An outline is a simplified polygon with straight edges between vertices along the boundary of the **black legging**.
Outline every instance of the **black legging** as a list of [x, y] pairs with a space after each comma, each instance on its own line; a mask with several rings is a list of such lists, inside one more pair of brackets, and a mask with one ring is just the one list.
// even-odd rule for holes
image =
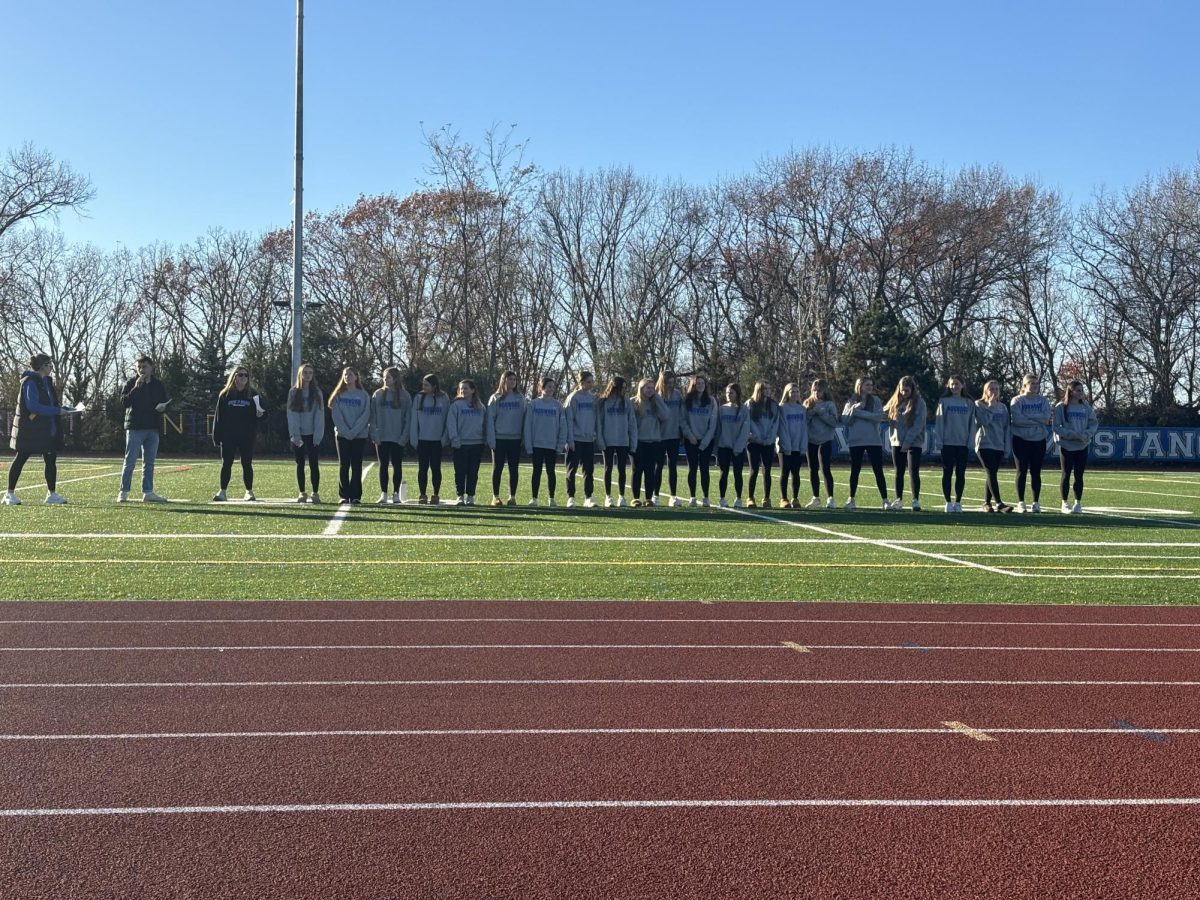
[[1004, 458], [1004, 454], [1002, 450], [982, 448], [977, 451], [980, 461], [986, 472], [985, 491], [985, 503], [990, 505], [1002, 503], [999, 489], [998, 472]]
[[827, 497], [832, 497], [834, 492], [834, 482], [831, 465], [833, 453], [833, 440], [824, 442], [808, 444], [808, 460], [812, 495], [819, 498], [821, 493], [820, 488], [821, 476], [823, 473]]
[[801, 473], [806, 454], [802, 451], [794, 451], [788, 454], [782, 454], [780, 486], [781, 499], [786, 500], [788, 496], [788, 483], [790, 477], [792, 484], [792, 499], [797, 501], [800, 489]]
[[[18, 451], [15, 456], [8, 473], [8, 492], [15, 491], [21, 473], [26, 462], [33, 454], [27, 451]], [[56, 452], [42, 453], [45, 466], [45, 478], [48, 490], [52, 493], [56, 492], [57, 472]]]
[[336, 440], [339, 463], [339, 498], [343, 501], [361, 501], [362, 493], [362, 480], [363, 458], [365, 450], [366, 438], [345, 438], [339, 435]]
[[418, 445], [418, 488], [421, 496], [427, 496], [427, 486], [431, 477], [434, 497], [439, 495], [442, 481], [442, 442], [438, 440], [419, 440]]
[[774, 447], [750, 442], [748, 447], [751, 470], [749, 481], [749, 495], [750, 499], [754, 498], [760, 466], [763, 472], [764, 490], [764, 500], [770, 500], [772, 481], [771, 472], [775, 459], [775, 452]]
[[628, 447], [624, 446], [606, 447], [603, 452], [604, 462], [604, 485], [606, 497], [612, 494], [612, 472], [615, 461], [618, 471], [619, 494], [623, 496], [626, 489], [626, 477], [629, 452]]
[[[1081, 502], [1084, 488], [1084, 474], [1088, 457], [1088, 449], [1074, 450], [1068, 450], [1060, 447], [1060, 465], [1061, 469], [1060, 488], [1060, 493], [1064, 503], [1068, 501], [1068, 487], [1072, 489], [1075, 500]], [[1069, 484], [1073, 478], [1073, 485]]]
[[692, 497], [696, 497], [697, 477], [698, 471], [703, 497], [708, 498], [710, 489], [710, 468], [712, 447], [702, 447], [689, 441], [685, 441], [684, 445], [688, 463], [687, 483]]
[[247, 491], [251, 491], [253, 487], [254, 474], [253, 469], [253, 450], [254, 440], [252, 436], [233, 440], [223, 441], [221, 445], [222, 459], [222, 466], [220, 472], [220, 489], [225, 492], [231, 479], [233, 463], [236, 458], [240, 457], [244, 485]]
[[653, 441], [641, 441], [634, 454], [633, 476], [632, 481], [633, 495], [636, 500], [644, 483], [645, 498], [648, 502], [657, 495], [656, 476], [661, 474], [662, 451], [661, 442]]
[[906, 469], [908, 472], [912, 499], [919, 499], [921, 487], [920, 470], [922, 451], [921, 447], [913, 447], [906, 451], [897, 446], [892, 446], [892, 457], [895, 470], [895, 491], [897, 497], [901, 497], [903, 493], [904, 477]]
[[1018, 500], [1024, 501], [1027, 473], [1031, 482], [1034, 503], [1039, 501], [1042, 481], [1041, 477], [1046, 447], [1044, 440], [1030, 441], [1013, 435], [1012, 440], [1014, 460], [1017, 468], [1016, 485]]
[[[942, 488], [945, 502], [961, 502], [965, 487], [965, 475], [969, 449], [965, 446], [942, 446]], [[950, 490], [953, 475], [953, 496]]]
[[678, 438], [672, 438], [660, 442], [660, 456], [658, 462], [655, 481], [656, 490], [660, 489], [662, 484], [662, 473], [665, 465], [668, 475], [669, 492], [671, 496], [677, 496], [678, 478], [678, 451], [680, 442]]
[[732, 448], [717, 448], [717, 458], [721, 474], [719, 480], [718, 488], [720, 497], [724, 498], [728, 483], [729, 470], [732, 464], [734, 478], [735, 496], [740, 499], [743, 489], [743, 469], [746, 457], [745, 451], [734, 455]]
[[576, 477], [577, 469], [583, 467], [583, 487], [585, 497], [591, 498], [594, 489], [595, 446], [593, 442], [575, 441], [573, 450], [568, 450], [566, 457], [566, 488], [568, 497], [574, 498], [576, 491]]
[[301, 446], [293, 445], [296, 469], [296, 479], [300, 493], [306, 492], [305, 464], [307, 460], [313, 492], [319, 493], [320, 477], [318, 458], [318, 449], [313, 439], [313, 434], [301, 435]]
[[518, 473], [521, 450], [521, 438], [508, 439], [495, 438], [495, 447], [492, 452], [493, 464], [492, 483], [494, 496], [500, 496], [501, 475], [505, 465], [508, 465], [509, 495], [515, 496], [518, 480]]
[[477, 483], [483, 448], [483, 444], [473, 444], [462, 446], [453, 450], [453, 463], [456, 492], [458, 496], [473, 496], [476, 491]]
[[556, 466], [557, 454], [555, 449], [534, 448], [532, 452], [533, 467], [532, 484], [532, 495], [534, 499], [538, 498], [543, 466], [545, 469], [549, 497], [553, 500], [556, 490]]
[[864, 453], [867, 455], [873, 470], [879, 493], [884, 500], [888, 500], [888, 491], [885, 477], [882, 466], [882, 447], [878, 445], [869, 445], [867, 446], [853, 446], [849, 448], [851, 465], [850, 476], [850, 499], [854, 498], [857, 491]]
[[[377, 461], [379, 470], [378, 475], [381, 492], [388, 494], [389, 480], [393, 487], [392, 493], [398, 493], [403, 476], [402, 470], [403, 446], [397, 442], [381, 441], [376, 446]], [[394, 471], [394, 477], [388, 477]]]

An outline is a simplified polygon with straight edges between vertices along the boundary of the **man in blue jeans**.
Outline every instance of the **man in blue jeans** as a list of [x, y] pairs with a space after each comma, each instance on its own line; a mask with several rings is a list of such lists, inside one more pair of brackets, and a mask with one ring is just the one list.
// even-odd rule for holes
[[127, 382], [122, 391], [122, 399], [125, 410], [124, 424], [127, 433], [126, 452], [117, 503], [127, 502], [131, 486], [133, 470], [139, 454], [143, 460], [142, 477], [143, 502], [167, 502], [154, 491], [154, 468], [162, 427], [162, 414], [170, 402], [164, 384], [154, 376], [155, 362], [144, 355], [136, 361], [135, 366], [138, 375]]

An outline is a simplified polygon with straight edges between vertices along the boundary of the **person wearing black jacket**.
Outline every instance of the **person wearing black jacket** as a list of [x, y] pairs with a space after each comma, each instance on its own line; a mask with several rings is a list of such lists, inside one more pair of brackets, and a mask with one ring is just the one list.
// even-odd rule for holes
[[162, 382], [154, 377], [155, 361], [147, 356], [141, 356], [135, 363], [136, 377], [129, 379], [124, 386], [121, 396], [125, 409], [126, 451], [117, 502], [126, 502], [131, 488], [133, 470], [139, 455], [142, 459], [142, 489], [144, 502], [166, 502], [154, 490], [154, 469], [162, 428], [162, 415], [171, 401]]
[[238, 365], [230, 374], [226, 384], [218, 396], [213, 425], [213, 441], [222, 451], [222, 466], [220, 474], [220, 489], [214, 497], [214, 501], [225, 501], [234, 459], [240, 456], [245, 490], [244, 500], [254, 501], [253, 484], [253, 450], [258, 418], [265, 414], [258, 393], [250, 386], [248, 370]]
[[59, 421], [60, 417], [77, 413], [79, 409], [60, 406], [56, 389], [50, 376], [54, 366], [52, 358], [39, 352], [31, 357], [29, 369], [22, 373], [20, 390], [11, 435], [10, 444], [16, 455], [9, 469], [7, 488], [0, 503], [4, 505], [21, 505], [15, 491], [20, 476], [27, 459], [34, 454], [42, 454], [45, 464], [45, 475], [48, 492], [45, 503], [52, 505], [60, 505], [66, 502], [56, 491], [57, 473], [56, 457], [58, 449], [62, 446], [63, 430]]

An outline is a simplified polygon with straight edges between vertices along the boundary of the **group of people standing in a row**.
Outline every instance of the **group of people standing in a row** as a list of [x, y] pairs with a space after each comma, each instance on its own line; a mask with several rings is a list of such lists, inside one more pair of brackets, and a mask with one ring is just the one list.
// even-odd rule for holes
[[[657, 505], [665, 472], [671, 506], [682, 505], [678, 482], [679, 446], [685, 449], [690, 506], [709, 506], [713, 456], [719, 469], [718, 502], [724, 508], [732, 473], [735, 507], [772, 507], [772, 471], [780, 464], [780, 508], [836, 508], [831, 464], [837, 427], [843, 427], [850, 453], [849, 509], [854, 509], [863, 464], [870, 463], [884, 510], [902, 510], [906, 474], [914, 510], [920, 510], [922, 456], [929, 413], [912, 377], [901, 378], [888, 402], [876, 396], [871, 378], [858, 379], [853, 396], [840, 411], [825, 380], [813, 380], [808, 392], [789, 382], [777, 400], [769, 383], [758, 381], [747, 399], [738, 384], [727, 384], [721, 404], [702, 375], [694, 375], [683, 391], [670, 373], [640, 380], [630, 393], [627, 379], [615, 375], [597, 395], [593, 373], [581, 370], [574, 390], [559, 402], [554, 378], [542, 378], [538, 397], [525, 398], [514, 371], [507, 371], [486, 403], [472, 380], [461, 380], [452, 399], [441, 389], [437, 375], [426, 375], [415, 397], [403, 387], [400, 369], [386, 368], [381, 388], [368, 394], [356, 369], [347, 366], [327, 398], [316, 383], [314, 367], [303, 363], [287, 398], [288, 433], [295, 455], [298, 502], [320, 502], [319, 448], [325, 435], [326, 410], [332, 419], [339, 463], [338, 496], [343, 503], [361, 503], [363, 463], [367, 443], [375, 445], [381, 503], [401, 503], [402, 461], [408, 446], [417, 452], [419, 503], [441, 503], [443, 449], [452, 448], [455, 503], [473, 505], [485, 446], [492, 454], [492, 506], [515, 505], [521, 449], [533, 459], [531, 507], [538, 505], [544, 475], [550, 507], [556, 505], [558, 454], [565, 451], [567, 507], [576, 506], [577, 476], [582, 469], [583, 506], [594, 507], [595, 460], [602, 457], [604, 506]], [[973, 446], [986, 472], [984, 512], [1040, 512], [1041, 472], [1049, 437], [1057, 439], [1062, 469], [1060, 485], [1063, 512], [1080, 512], [1088, 448], [1099, 424], [1079, 381], [1069, 381], [1057, 405], [1043, 397], [1038, 377], [1028, 374], [1010, 405], [1000, 400], [1000, 383], [988, 380], [980, 400], [968, 398], [962, 377], [949, 377], [935, 411], [935, 434], [942, 453], [942, 488], [946, 512], [961, 512], [969, 447]], [[45, 456], [49, 504], [64, 502], [55, 489], [55, 454], [62, 436], [56, 420], [78, 410], [58, 405], [50, 358], [39, 353], [23, 376], [11, 446], [17, 451], [3, 503], [19, 503], [14, 492], [23, 464], [33, 452]], [[258, 421], [266, 414], [246, 368], [238, 365], [217, 397], [212, 438], [221, 451], [220, 487], [213, 500], [225, 501], [235, 461], [240, 459], [246, 500], [253, 500], [253, 450]], [[143, 457], [143, 500], [161, 503], [152, 483], [162, 413], [171, 402], [148, 357], [141, 357], [123, 391], [127, 445], [118, 502], [128, 500], [136, 458]], [[1017, 461], [1017, 507], [1002, 502], [997, 473], [1009, 454]], [[891, 499], [883, 467], [882, 428], [886, 425], [892, 452], [896, 496]], [[799, 498], [805, 461], [813, 498], [804, 505]], [[627, 471], [632, 460], [632, 502], [626, 499]], [[750, 468], [747, 499], [742, 503], [746, 463]], [[507, 467], [507, 499], [500, 493]]]

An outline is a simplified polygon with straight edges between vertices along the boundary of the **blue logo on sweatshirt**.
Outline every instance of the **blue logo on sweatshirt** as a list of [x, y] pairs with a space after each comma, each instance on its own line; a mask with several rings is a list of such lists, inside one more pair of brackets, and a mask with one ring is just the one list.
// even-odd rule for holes
[[521, 408], [522, 404], [520, 400], [497, 401], [497, 408], [505, 410], [517, 410]]
[[535, 415], [543, 416], [556, 417], [560, 414], [558, 408], [533, 407], [533, 411]]
[[435, 403], [421, 407], [419, 411], [427, 415], [434, 415], [440, 413], [442, 408], [439, 403]]
[[359, 407], [363, 405], [362, 398], [357, 397], [341, 395], [338, 399], [339, 404], [347, 405], [355, 407]]
[[460, 409], [459, 415], [478, 416], [482, 414], [480, 409], [464, 405]]

